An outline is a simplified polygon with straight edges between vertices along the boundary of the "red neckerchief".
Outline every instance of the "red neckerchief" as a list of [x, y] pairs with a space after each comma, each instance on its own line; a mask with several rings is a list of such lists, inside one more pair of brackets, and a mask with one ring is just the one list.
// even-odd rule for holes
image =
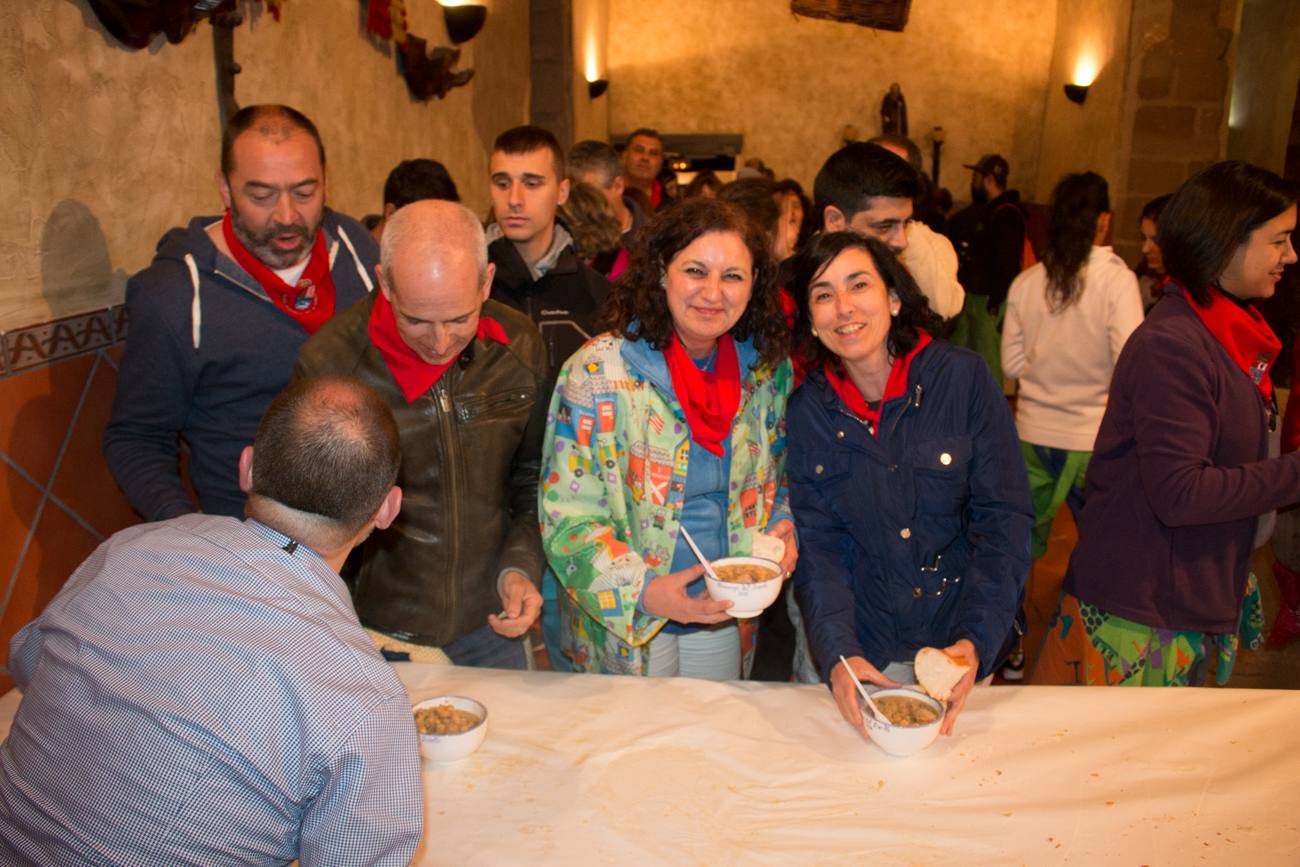
[[840, 374], [838, 361], [828, 362], [823, 369], [828, 382], [849, 411], [859, 418], [869, 423], [869, 430], [873, 437], [878, 437], [879, 421], [884, 403], [894, 398], [902, 396], [906, 392], [910, 365], [918, 353], [932, 341], [931, 335], [924, 331], [919, 331], [917, 343], [907, 355], [893, 360], [882, 398], [874, 409], [869, 406], [864, 396], [848, 376]]
[[1266, 401], [1271, 400], [1273, 393], [1270, 375], [1270, 369], [1281, 349], [1281, 343], [1263, 317], [1253, 305], [1240, 306], [1232, 301], [1218, 288], [1211, 286], [1209, 290], [1210, 304], [1204, 308], [1188, 297], [1189, 305], [1233, 360], [1254, 383]]
[[675, 331], [663, 351], [675, 394], [683, 409], [692, 440], [708, 451], [719, 456], [724, 454], [723, 441], [730, 433], [740, 402], [740, 378], [738, 356], [730, 334], [725, 334], [717, 341], [717, 352], [714, 370], [706, 372], [697, 367], [681, 345]]
[[290, 286], [243, 245], [234, 233], [231, 214], [227, 208], [222, 224], [222, 232], [234, 260], [257, 281], [272, 301], [310, 334], [315, 334], [331, 317], [334, 311], [336, 293], [330, 270], [329, 256], [323, 230], [318, 230], [307, 265], [295, 286]]
[[[803, 381], [807, 372], [807, 358], [797, 341], [792, 341], [790, 352], [790, 359], [792, 363], [793, 377], [792, 389], [798, 387]], [[787, 328], [793, 335], [797, 317], [797, 306], [790, 292], [784, 287], [778, 287], [778, 298]]]
[[[404, 342], [397, 330], [393, 309], [382, 291], [377, 291], [368, 324], [368, 333], [372, 342], [380, 352], [391, 374], [408, 403], [430, 390], [442, 375], [460, 356], [440, 365], [427, 363]], [[479, 316], [476, 338], [480, 340], [491, 340], [508, 346], [509, 340], [504, 328], [499, 322], [486, 316]]]
[[663, 202], [663, 186], [658, 180], [654, 180], [650, 196], [651, 205], [653, 210], [658, 210]]

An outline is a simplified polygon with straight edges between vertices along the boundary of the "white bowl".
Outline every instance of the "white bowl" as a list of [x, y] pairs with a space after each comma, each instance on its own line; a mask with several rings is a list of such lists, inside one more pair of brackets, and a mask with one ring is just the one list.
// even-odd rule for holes
[[921, 700], [933, 707], [940, 714], [935, 721], [926, 725], [910, 726], [885, 725], [879, 722], [863, 702], [862, 709], [866, 729], [871, 739], [886, 753], [896, 756], [908, 756], [927, 748], [938, 735], [946, 710], [944, 704], [917, 689], [905, 687], [870, 690], [873, 700], [877, 698], [898, 695]]
[[422, 708], [448, 704], [457, 709], [475, 714], [479, 717], [479, 722], [472, 728], [462, 733], [442, 735], [419, 733], [420, 751], [423, 758], [433, 762], [452, 762], [466, 757], [476, 751], [483, 741], [487, 731], [487, 712], [485, 707], [476, 700], [460, 696], [439, 696], [418, 702], [413, 708], [413, 712]]
[[716, 600], [728, 600], [733, 602], [733, 607], [726, 613], [735, 618], [754, 618], [774, 602], [780, 593], [783, 585], [781, 568], [778, 563], [762, 558], [743, 556], [721, 558], [711, 562], [710, 566], [743, 565], [760, 566], [772, 572], [772, 580], [755, 583], [737, 583], [714, 580], [705, 572], [706, 584], [710, 597]]

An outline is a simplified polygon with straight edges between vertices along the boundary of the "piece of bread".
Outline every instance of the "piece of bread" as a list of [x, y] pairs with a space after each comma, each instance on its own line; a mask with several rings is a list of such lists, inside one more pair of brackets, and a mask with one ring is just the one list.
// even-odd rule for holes
[[766, 559], [779, 563], [784, 555], [785, 549], [785, 544], [783, 540], [775, 536], [758, 531], [753, 531], [752, 540], [752, 556]]
[[917, 682], [927, 694], [940, 701], [947, 701], [954, 686], [970, 670], [970, 665], [965, 661], [952, 658], [938, 648], [924, 647], [917, 652], [914, 663], [914, 669]]

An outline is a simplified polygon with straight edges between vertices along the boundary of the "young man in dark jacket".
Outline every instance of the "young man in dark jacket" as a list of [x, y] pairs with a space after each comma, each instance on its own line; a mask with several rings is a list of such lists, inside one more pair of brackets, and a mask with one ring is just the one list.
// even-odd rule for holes
[[963, 166], [972, 171], [971, 190], [972, 204], [950, 220], [949, 233], [959, 257], [958, 278], [967, 293], [966, 303], [954, 322], [952, 342], [972, 348], [984, 357], [997, 381], [1002, 382], [1000, 343], [1001, 318], [1010, 285], [1022, 268], [1025, 253], [1026, 219], [1018, 191], [1007, 188], [1009, 168], [1007, 161], [999, 154], [988, 154], [972, 165]]
[[562, 150], [552, 134], [538, 127], [520, 126], [499, 135], [490, 158], [490, 185], [496, 222], [488, 226], [489, 258], [496, 270], [491, 297], [528, 315], [540, 329], [547, 349], [550, 381], [554, 379], [561, 365], [595, 333], [596, 321], [609, 287], [608, 280], [578, 260], [569, 232], [556, 218], [557, 209], [567, 200], [569, 188]]
[[[274, 396], [287, 384], [298, 349], [324, 323], [368, 293], [379, 255], [372, 237], [359, 223], [326, 209], [325, 154], [315, 125], [299, 112], [282, 105], [249, 106], [232, 117], [223, 138], [219, 190], [228, 210], [225, 217], [200, 217], [162, 237], [153, 263], [129, 281], [126, 292], [129, 332], [118, 376], [112, 416], [102, 440], [107, 464], [135, 510], [149, 522], [197, 511], [242, 518], [245, 499], [236, 475], [239, 454], [253, 439], [259, 419]], [[194, 503], [179, 474], [178, 439], [189, 448], [189, 475], [199, 499]]]

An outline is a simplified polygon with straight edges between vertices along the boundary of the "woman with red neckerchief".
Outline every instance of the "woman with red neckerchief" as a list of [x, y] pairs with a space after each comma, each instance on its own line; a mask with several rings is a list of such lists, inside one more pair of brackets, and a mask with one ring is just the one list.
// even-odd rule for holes
[[732, 603], [709, 598], [699, 565], [679, 530], [685, 527], [707, 559], [750, 554], [779, 562], [788, 577], [796, 562], [797, 548], [785, 487], [785, 405], [792, 385], [786, 331], [775, 287], [776, 269], [764, 235], [735, 204], [695, 198], [658, 213], [638, 237], [628, 270], [611, 289], [600, 333], [563, 364], [550, 407], [539, 498], [543, 542], [551, 569], [561, 585], [556, 612], [544, 612], [544, 629], [554, 667], [611, 674], [736, 679], [742, 674], [753, 634], [753, 618], [739, 622], [727, 612]]
[[1164, 298], [1131, 337], [1119, 358], [1088, 475], [1085, 503], [1060, 607], [1051, 625], [1034, 682], [1162, 686], [1227, 682], [1240, 643], [1256, 644], [1262, 623], [1257, 586], [1249, 565], [1252, 550], [1270, 536], [1274, 510], [1300, 498], [1300, 451], [1278, 457], [1277, 410], [1269, 374], [1281, 345], [1252, 302], [1272, 296], [1285, 266], [1297, 260], [1290, 236], [1296, 228], [1298, 187], [1271, 172], [1239, 161], [1215, 163], [1186, 181], [1161, 213], [1158, 238], [1169, 280]]
[[808, 377], [791, 398], [787, 419], [791, 500], [801, 544], [792, 620], [801, 613], [817, 674], [830, 685], [843, 718], [863, 732], [856, 687], [839, 661], [842, 655], [859, 680], [883, 686], [915, 681], [911, 663], [920, 647], [935, 646], [970, 666], [953, 690], [941, 732], [949, 735], [974, 683], [998, 668], [1012, 644], [1013, 625], [1030, 562], [1030, 535], [1033, 519], [1027, 478], [1014, 422], [1002, 392], [979, 354], [930, 337], [940, 323], [907, 270], [883, 243], [848, 231], [819, 235], [796, 257], [791, 292], [797, 305], [796, 348], [808, 362]]

